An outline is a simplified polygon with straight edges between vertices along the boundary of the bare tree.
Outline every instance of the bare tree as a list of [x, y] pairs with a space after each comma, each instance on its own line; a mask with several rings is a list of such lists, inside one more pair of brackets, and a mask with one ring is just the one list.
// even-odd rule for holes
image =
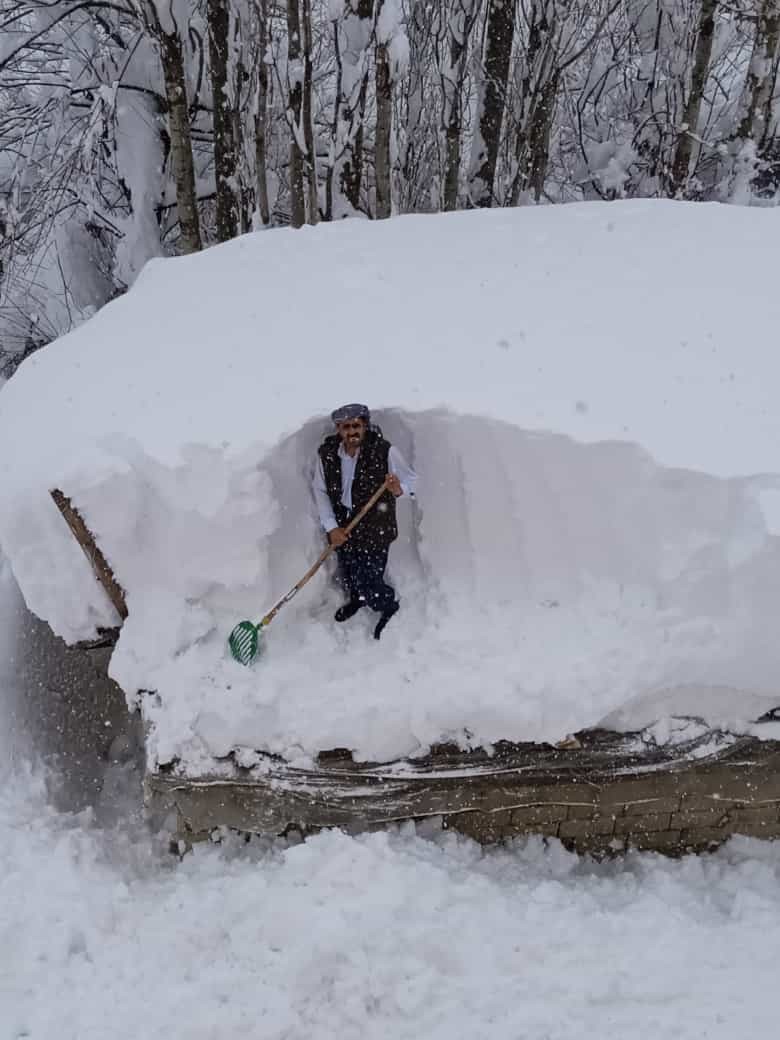
[[543, 191], [548, 159], [549, 139], [556, 104], [563, 58], [559, 37], [562, 28], [556, 21], [555, 5], [547, 0], [530, 0], [527, 11], [528, 39], [519, 94], [512, 120], [516, 127], [513, 164], [514, 172], [511, 181], [511, 203], [516, 206], [529, 190], [537, 202]]
[[363, 168], [363, 124], [368, 86], [368, 57], [374, 21], [374, 0], [346, 0], [343, 16], [335, 25], [338, 68], [338, 117], [336, 121], [334, 151], [335, 183], [341, 196], [354, 211], [360, 209]]
[[714, 40], [715, 19], [717, 7], [717, 0], [702, 0], [700, 7], [698, 29], [690, 85], [684, 108], [682, 123], [672, 163], [670, 179], [670, 186], [672, 194], [680, 196], [686, 195], [693, 144], [697, 134], [701, 109], [708, 76]]
[[287, 116], [290, 128], [290, 156], [289, 160], [290, 200], [290, 221], [292, 226], [297, 228], [302, 227], [306, 220], [306, 207], [304, 189], [303, 162], [304, 147], [301, 131], [302, 115], [303, 80], [300, 14], [298, 0], [287, 0], [288, 57], [287, 80], [288, 85]]
[[319, 217], [317, 158], [314, 136], [312, 103], [313, 79], [313, 54], [311, 0], [302, 0], [303, 34], [303, 59], [302, 108], [301, 112], [307, 186], [308, 220], [309, 224], [317, 224]]
[[466, 99], [464, 91], [468, 67], [469, 47], [470, 36], [481, 7], [481, 0], [450, 0], [446, 15], [446, 40], [444, 46], [444, 59], [440, 64], [440, 77], [443, 102], [441, 119], [444, 142], [444, 178], [442, 200], [444, 210], [457, 209], [460, 179], [463, 109]]
[[237, 235], [239, 228], [239, 201], [237, 195], [237, 155], [234, 110], [229, 97], [228, 74], [228, 57], [230, 42], [230, 15], [229, 0], [207, 0], [209, 66], [212, 92], [215, 184], [216, 190], [216, 236], [218, 241], [223, 242]]
[[376, 197], [375, 214], [378, 219], [390, 218], [392, 210], [391, 163], [392, 105], [392, 83], [387, 43], [377, 42], [375, 57], [376, 123], [375, 138], [375, 167]]
[[255, 61], [255, 78], [254, 121], [255, 149], [256, 207], [262, 226], [268, 226], [271, 220], [267, 175], [267, 112], [269, 88], [267, 53], [269, 44], [268, 23], [268, 0], [255, 0], [254, 11], [257, 36], [257, 53]]
[[484, 83], [478, 119], [478, 135], [475, 140], [469, 181], [471, 203], [481, 207], [490, 207], [494, 200], [494, 183], [505, 104], [515, 25], [515, 0], [488, 0], [484, 65]]
[[399, 105], [399, 117], [397, 124], [400, 157], [398, 209], [402, 212], [407, 212], [439, 208], [440, 194], [435, 176], [439, 163], [439, 106], [441, 94], [433, 91], [434, 82], [431, 67], [441, 65], [435, 59], [437, 48], [438, 9], [426, 0], [414, 0], [408, 21], [409, 67], [408, 74], [398, 87]]
[[375, 107], [374, 162], [376, 193], [375, 216], [380, 219], [389, 217], [392, 212], [392, 169], [391, 150], [393, 135], [393, 92], [396, 81], [406, 70], [408, 63], [408, 40], [402, 27], [402, 14], [399, 0], [378, 0], [376, 15], [375, 38]]
[[176, 199], [183, 252], [196, 252], [202, 248], [202, 244], [198, 209], [185, 69], [184, 47], [182, 41], [182, 33], [171, 8], [164, 24], [154, 3], [143, 0], [142, 15], [148, 30], [158, 45], [160, 54], [167, 101], [171, 160], [176, 186]]
[[754, 141], [759, 149], [765, 147], [773, 129], [772, 106], [778, 71], [778, 42], [780, 35], [780, 0], [761, 0], [757, 13], [754, 41], [743, 92], [743, 114], [737, 130], [737, 139]]

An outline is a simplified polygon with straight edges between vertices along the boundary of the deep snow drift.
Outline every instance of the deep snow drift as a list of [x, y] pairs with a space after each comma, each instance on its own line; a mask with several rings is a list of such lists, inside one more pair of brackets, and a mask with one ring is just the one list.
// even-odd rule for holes
[[[152, 760], [179, 757], [193, 770], [235, 747], [272, 749], [297, 759], [337, 745], [378, 760], [415, 752], [444, 737], [477, 744], [501, 738], [551, 739], [609, 716], [627, 726], [678, 705], [737, 728], [777, 702], [780, 496], [776, 263], [778, 212], [650, 201], [404, 218], [251, 235], [198, 256], [149, 264], [132, 291], [79, 329], [28, 360], [0, 394], [0, 439], [16, 447], [1, 462], [0, 538], [29, 606], [70, 641], [116, 619], [46, 492], [59, 485], [81, 509], [128, 593], [129, 614], [111, 668], [124, 690], [157, 690], [143, 705], [153, 727]], [[303, 573], [322, 545], [307, 481], [329, 409], [352, 398], [365, 401], [420, 474], [417, 505], [401, 501], [401, 534], [389, 566], [404, 605], [378, 645], [370, 637], [370, 617], [337, 628], [330, 618], [341, 597], [322, 574], [273, 622], [265, 658], [249, 671], [225, 658], [225, 637], [237, 619], [260, 616]]]

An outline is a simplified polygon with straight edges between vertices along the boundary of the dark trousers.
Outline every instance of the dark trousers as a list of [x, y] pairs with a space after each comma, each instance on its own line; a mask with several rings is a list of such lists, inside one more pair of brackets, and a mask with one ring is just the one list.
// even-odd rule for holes
[[395, 590], [384, 581], [384, 572], [387, 562], [389, 547], [367, 546], [348, 542], [337, 550], [339, 565], [339, 580], [348, 592], [351, 600], [362, 600], [375, 611], [382, 613], [390, 608], [395, 602]]

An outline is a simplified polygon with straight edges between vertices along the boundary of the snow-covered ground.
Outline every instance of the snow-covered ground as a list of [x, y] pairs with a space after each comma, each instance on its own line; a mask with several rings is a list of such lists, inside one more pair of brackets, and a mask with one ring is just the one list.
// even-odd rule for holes
[[[42, 633], [21, 610], [7, 570], [0, 566], [0, 964], [0, 1039], [12, 1040], [226, 1040], [237, 1035], [265, 1040], [586, 1040], [774, 1039], [776, 1032], [775, 976], [780, 949], [780, 846], [735, 839], [717, 854], [674, 861], [634, 852], [614, 863], [597, 864], [536, 839], [485, 852], [467, 839], [412, 828], [356, 838], [332, 831], [300, 844], [227, 838], [224, 844], [200, 846], [180, 862], [166, 852], [166, 832], [149, 829], [141, 816], [138, 772], [104, 758], [104, 739], [76, 682], [59, 691], [27, 667]], [[76, 699], [83, 734], [77, 750], [67, 729], [68, 699]], [[78, 751], [76, 762], [62, 762], [62, 750]]]
[[19, 770], [0, 778], [0, 1035], [5, 1040], [217, 1040], [238, 1036], [275, 1040], [521, 1040], [626, 1040], [773, 1039], [777, 1034], [776, 979], [780, 947], [780, 846], [735, 839], [717, 855], [671, 861], [646, 853], [601, 866], [534, 839], [505, 850], [485, 852], [469, 841], [450, 836], [429, 840], [409, 829], [355, 838], [333, 831], [294, 846], [232, 844], [204, 847], [177, 864], [128, 820], [107, 830], [95, 827], [89, 814], [58, 814], [46, 806], [40, 782]]
[[[59, 485], [82, 510], [128, 594], [129, 614], [111, 668], [125, 691], [157, 690], [144, 704], [152, 727], [151, 762], [178, 757], [195, 771], [236, 746], [270, 749], [298, 761], [330, 746], [350, 747], [360, 758], [387, 759], [424, 750], [434, 740], [554, 739], [608, 717], [627, 727], [684, 709], [738, 729], [779, 702], [780, 644], [776, 637], [780, 575], [780, 437], [776, 210], [650, 202], [530, 208], [334, 225], [246, 236], [197, 256], [150, 263], [133, 289], [71, 335], [31, 357], [0, 393], [0, 442], [16, 446], [1, 459], [0, 538], [29, 607], [69, 641], [117, 620], [47, 493]], [[404, 605], [378, 645], [370, 636], [370, 618], [359, 615], [345, 627], [331, 621], [341, 597], [323, 573], [274, 621], [263, 660], [248, 671], [226, 658], [225, 639], [237, 619], [261, 616], [307, 568], [322, 544], [307, 480], [331, 407], [362, 399], [420, 474], [417, 505], [401, 501], [401, 536], [391, 552], [390, 573]]]
[[537, 839], [486, 852], [466, 839], [412, 828], [356, 838], [333, 831], [300, 844], [227, 839], [223, 845], [199, 846], [181, 862], [167, 853], [164, 832], [149, 831], [141, 817], [138, 775], [121, 764], [103, 761], [99, 730], [82, 743], [80, 771], [31, 764], [54, 758], [68, 705], [22, 666], [37, 633], [19, 612], [7, 576], [0, 571], [0, 889], [0, 1038], [7, 1040], [216, 1040], [241, 1036], [261, 1040], [574, 1040], [735, 1040], [774, 1040], [777, 1029], [775, 980], [780, 948], [780, 846], [735, 839], [717, 854], [674, 861], [638, 853], [601, 866]]

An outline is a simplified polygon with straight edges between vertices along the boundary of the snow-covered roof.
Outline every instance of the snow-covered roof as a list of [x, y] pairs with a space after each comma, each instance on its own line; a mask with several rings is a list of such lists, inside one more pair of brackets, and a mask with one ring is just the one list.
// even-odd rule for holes
[[[29, 606], [70, 641], [115, 618], [47, 492], [58, 485], [82, 510], [127, 593], [130, 611], [112, 667], [125, 689], [157, 689], [163, 702], [156, 720], [160, 757], [215, 751], [246, 742], [293, 754], [341, 744], [375, 758], [413, 751], [442, 736], [546, 738], [597, 720], [648, 689], [680, 682], [727, 682], [769, 694], [779, 662], [773, 634], [758, 609], [771, 608], [780, 577], [772, 533], [780, 470], [777, 256], [778, 211], [648, 200], [361, 221], [253, 234], [195, 256], [150, 262], [131, 291], [74, 332], [29, 358], [0, 394], [1, 472], [0, 538]], [[259, 617], [301, 574], [322, 545], [307, 482], [313, 455], [333, 406], [362, 399], [421, 474], [418, 506], [401, 502], [402, 532], [390, 565], [405, 606], [379, 646], [366, 638], [368, 620], [336, 630], [329, 619], [338, 598], [321, 576], [274, 623], [268, 657], [249, 673], [224, 658], [224, 636], [241, 616]]]

